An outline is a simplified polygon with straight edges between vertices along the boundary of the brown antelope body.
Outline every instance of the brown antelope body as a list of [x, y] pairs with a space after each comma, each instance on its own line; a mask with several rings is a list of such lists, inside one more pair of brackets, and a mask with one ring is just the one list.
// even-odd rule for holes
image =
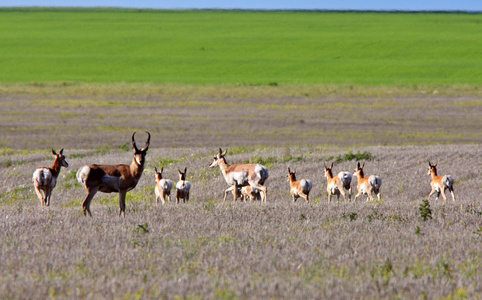
[[85, 166], [79, 169], [76, 175], [79, 182], [84, 186], [88, 193], [82, 204], [84, 216], [88, 213], [92, 217], [90, 209], [91, 202], [95, 194], [99, 191], [105, 193], [119, 193], [119, 201], [120, 211], [119, 215], [125, 216], [125, 200], [127, 192], [135, 188], [141, 177], [144, 169], [145, 159], [150, 142], [150, 135], [147, 131], [148, 136], [145, 147], [139, 150], [136, 145], [134, 132], [132, 136], [132, 147], [134, 151], [134, 157], [130, 165], [119, 164], [117, 165], [100, 165], [94, 164], [89, 166]]
[[349, 193], [349, 198], [351, 201], [351, 187], [352, 175], [348, 172], [339, 172], [337, 176], [334, 178], [332, 172], [333, 162], [330, 167], [325, 166], [325, 176], [327, 179], [327, 184], [328, 202], [331, 202], [331, 197], [336, 194], [338, 202], [341, 193], [342, 197], [343, 196], [345, 203], [347, 199], [345, 191], [346, 189]]
[[163, 206], [166, 202], [166, 198], [170, 203], [171, 201], [171, 190], [173, 186], [173, 182], [168, 179], [164, 179], [162, 176], [163, 168], [162, 166], [160, 171], [159, 173], [156, 167], [155, 170], [156, 182], [155, 190], [156, 200], [156, 204], [158, 204], [160, 199]]
[[219, 148], [219, 153], [213, 157], [213, 162], [208, 166], [211, 168], [219, 166], [225, 180], [230, 187], [225, 190], [224, 201], [225, 201], [228, 193], [233, 191], [236, 199], [237, 192], [239, 187], [247, 186], [248, 185], [259, 190], [261, 194], [261, 202], [267, 202], [267, 188], [263, 185], [269, 176], [267, 168], [265, 166], [258, 164], [235, 164], [231, 165], [227, 164], [225, 157], [227, 149], [223, 152], [221, 148]]
[[183, 199], [184, 204], [185, 203], [189, 201], [189, 196], [191, 187], [191, 183], [187, 181], [186, 182], [186, 178], [187, 168], [185, 168], [184, 172], [178, 170], [180, 179], [176, 184], [176, 190], [177, 188], [176, 195], [176, 202], [179, 203], [181, 198], [182, 199]]
[[292, 197], [294, 202], [300, 197], [304, 198], [308, 203], [309, 201], [309, 194], [312, 188], [312, 184], [311, 180], [307, 179], [302, 179], [298, 181], [296, 179], [296, 174], [295, 176], [296, 171], [291, 172], [290, 168], [288, 168], [288, 180], [290, 184], [290, 193]]
[[358, 196], [362, 194], [366, 194], [371, 201], [375, 200], [373, 199], [372, 193], [376, 194], [379, 202], [381, 195], [380, 189], [382, 182], [381, 177], [374, 175], [368, 177], [364, 177], [364, 171], [363, 173], [364, 164], [361, 166], [359, 162], [353, 175], [358, 177], [357, 188], [358, 192], [354, 198], [355, 201]]
[[451, 175], [437, 176], [437, 170], [436, 168], [437, 164], [433, 165], [429, 162], [428, 175], [430, 175], [432, 179], [430, 184], [431, 186], [431, 191], [428, 197], [428, 201], [434, 193], [437, 193], [437, 201], [441, 193], [445, 203], [446, 199], [445, 190], [448, 189], [451, 193], [453, 201], [455, 202], [454, 187], [454, 180]]
[[52, 167], [41, 167], [37, 168], [33, 174], [32, 180], [38, 197], [41, 203], [41, 206], [49, 206], [51, 197], [52, 190], [55, 188], [58, 176], [62, 167], [68, 167], [68, 164], [64, 155], [63, 154], [63, 147], [58, 154], [52, 149], [52, 154], [56, 157]]

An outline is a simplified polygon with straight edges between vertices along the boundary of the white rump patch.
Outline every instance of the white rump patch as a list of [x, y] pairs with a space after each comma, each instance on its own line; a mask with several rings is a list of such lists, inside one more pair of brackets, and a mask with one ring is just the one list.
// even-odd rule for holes
[[452, 187], [454, 183], [454, 180], [452, 176], [450, 175], [445, 175], [442, 180], [443, 185], [446, 187]]
[[162, 179], [159, 181], [159, 185], [162, 189], [162, 190], [166, 191], [166, 192], [171, 190], [173, 185], [173, 182], [170, 180], [166, 179]]
[[176, 189], [186, 192], [188, 192], [190, 190], [191, 186], [190, 182], [186, 181], [178, 181], [176, 185]]
[[346, 189], [349, 189], [352, 179], [352, 174], [348, 172], [340, 172], [338, 175], [338, 177], [341, 181]]
[[79, 183], [85, 186], [85, 182], [90, 172], [90, 167], [86, 165], [81, 168], [80, 168], [76, 174], [76, 177]]
[[309, 192], [310, 191], [312, 187], [312, 183], [311, 180], [302, 179], [300, 182], [300, 185], [302, 189], [305, 194]]
[[33, 174], [33, 179], [34, 183], [38, 186], [46, 186], [50, 184], [53, 177], [51, 172], [50, 169], [46, 168], [38, 168]]

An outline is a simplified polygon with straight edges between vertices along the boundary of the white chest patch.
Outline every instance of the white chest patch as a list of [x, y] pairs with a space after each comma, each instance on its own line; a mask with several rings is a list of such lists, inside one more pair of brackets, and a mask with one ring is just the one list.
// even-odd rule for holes
[[434, 184], [434, 188], [436, 192], [440, 192], [441, 188], [439, 184], [435, 183], [437, 184]]

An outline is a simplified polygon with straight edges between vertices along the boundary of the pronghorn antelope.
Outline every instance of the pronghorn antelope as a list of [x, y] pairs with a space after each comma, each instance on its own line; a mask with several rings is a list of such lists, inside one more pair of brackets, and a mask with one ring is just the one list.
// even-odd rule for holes
[[428, 160], [429, 166], [428, 171], [428, 175], [431, 175], [432, 180], [430, 184], [432, 189], [428, 197], [428, 201], [432, 195], [432, 194], [437, 193], [437, 201], [441, 193], [445, 203], [446, 199], [445, 190], [448, 189], [451, 193], [453, 201], [455, 202], [454, 187], [453, 188], [454, 183], [454, 179], [451, 175], [437, 176], [437, 168], [436, 170], [437, 162], [434, 166]]
[[227, 183], [230, 187], [225, 190], [224, 200], [225, 202], [227, 194], [231, 191], [237, 192], [238, 187], [249, 186], [259, 189], [261, 193], [261, 202], [267, 202], [267, 188], [263, 185], [269, 176], [267, 168], [265, 166], [258, 164], [237, 164], [231, 165], [227, 164], [225, 157], [227, 149], [223, 152], [221, 148], [219, 148], [219, 153], [213, 157], [213, 162], [208, 166], [211, 168], [219, 166], [222, 173]]
[[333, 177], [332, 169], [333, 167], [333, 162], [330, 167], [324, 166], [325, 176], [327, 179], [327, 184], [328, 202], [331, 202], [332, 195], [337, 195], [337, 202], [339, 199], [341, 193], [346, 203], [346, 195], [345, 190], [348, 190], [349, 194], [349, 198], [351, 201], [351, 188], [352, 174], [348, 172], [339, 172], [337, 176]]
[[247, 199], [249, 199], [251, 203], [254, 200], [259, 200], [261, 199], [260, 190], [249, 185], [245, 186], [244, 185], [241, 189], [241, 194], [242, 198], [246, 203]]
[[379, 202], [381, 195], [380, 189], [382, 182], [381, 178], [375, 175], [371, 175], [368, 177], [364, 177], [364, 171], [363, 173], [364, 162], [362, 166], [358, 161], [357, 167], [353, 175], [358, 177], [357, 187], [358, 191], [354, 198], [355, 199], [362, 194], [366, 194], [371, 201], [375, 200], [372, 195], [372, 192], [376, 194]]
[[290, 184], [290, 194], [292, 195], [293, 201], [294, 202], [300, 197], [304, 198], [308, 203], [309, 201], [309, 194], [312, 188], [312, 184], [311, 180], [307, 179], [302, 179], [298, 181], [296, 181], [296, 174], [295, 176], [296, 171], [295, 169], [292, 173], [289, 167], [288, 166], [288, 180]]
[[145, 159], [150, 142], [150, 133], [146, 132], [148, 136], [145, 147], [139, 150], [136, 145], [134, 132], [132, 136], [132, 147], [134, 151], [134, 155], [131, 165], [120, 164], [116, 165], [100, 165], [94, 164], [90, 166], [84, 166], [78, 170], [76, 176], [78, 181], [84, 186], [88, 193], [82, 205], [84, 215], [88, 214], [92, 217], [90, 206], [92, 200], [95, 194], [99, 191], [105, 193], [119, 193], [119, 201], [120, 211], [119, 215], [125, 216], [125, 201], [127, 192], [135, 188], [141, 177], [144, 169]]
[[62, 167], [68, 167], [68, 164], [63, 153], [63, 147], [58, 154], [52, 149], [52, 153], [55, 157], [55, 160], [51, 168], [45, 167], [41, 167], [37, 168], [33, 174], [32, 180], [38, 197], [41, 203], [41, 206], [50, 206], [51, 192], [55, 188], [57, 179], [58, 176]]
[[158, 204], [160, 199], [163, 205], [164, 205], [166, 201], [166, 195], [170, 204], [171, 200], [171, 195], [170, 195], [173, 184], [172, 180], [162, 178], [163, 168], [162, 166], [160, 172], [155, 167], [156, 187], [155, 185], [156, 204]]
[[191, 186], [191, 183], [187, 181], [186, 180], [187, 166], [183, 172], [179, 170], [178, 169], [180, 180], [177, 182], [176, 187], [177, 191], [176, 192], [176, 202], [179, 203], [182, 198], [184, 203], [185, 203], [189, 201], [189, 194]]

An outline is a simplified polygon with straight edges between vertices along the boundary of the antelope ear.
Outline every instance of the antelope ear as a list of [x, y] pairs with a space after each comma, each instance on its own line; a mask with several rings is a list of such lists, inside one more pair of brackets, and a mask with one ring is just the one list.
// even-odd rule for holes
[[331, 170], [333, 168], [333, 164], [334, 164], [332, 161], [330, 168]]
[[182, 174], [182, 172], [178, 169], [179, 174]]
[[64, 148], [62, 148], [59, 153], [62, 155], [63, 155], [63, 152]]
[[52, 153], [53, 155], [57, 155], [57, 154], [53, 148], [52, 149]]
[[187, 167], [185, 167], [184, 174], [187, 172]]
[[222, 152], [222, 156], [225, 156], [227, 153], [228, 149], [225, 149], [223, 153]]
[[362, 165], [362, 168], [364, 168], [364, 162]]
[[164, 172], [163, 171], [163, 167], [161, 167], [160, 173]]
[[360, 163], [358, 161], [357, 166], [358, 170], [360, 167]]

